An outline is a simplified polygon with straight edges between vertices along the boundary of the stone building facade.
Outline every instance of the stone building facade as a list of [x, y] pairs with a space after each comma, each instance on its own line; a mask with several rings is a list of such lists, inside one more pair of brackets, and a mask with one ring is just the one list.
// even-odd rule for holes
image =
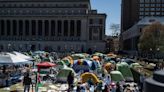
[[105, 34], [105, 28], [106, 14], [102, 13], [97, 13], [97, 10], [95, 10], [91, 9], [91, 7], [90, 0], [0, 0], [0, 50], [3, 51], [21, 50], [22, 51], [37, 50], [60, 51], [72, 51], [72, 50], [76, 52], [86, 51], [90, 48], [94, 50], [101, 51], [105, 50], [105, 44], [104, 40]]

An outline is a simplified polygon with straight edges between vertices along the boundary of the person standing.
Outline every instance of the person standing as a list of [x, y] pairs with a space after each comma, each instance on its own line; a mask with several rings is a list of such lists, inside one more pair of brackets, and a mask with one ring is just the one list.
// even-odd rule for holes
[[73, 85], [74, 80], [74, 76], [72, 72], [70, 72], [67, 78], [68, 86], [68, 92], [70, 92], [71, 89]]
[[30, 90], [30, 85], [32, 84], [32, 80], [29, 76], [29, 73], [27, 73], [24, 78], [23, 80], [24, 92], [29, 92]]

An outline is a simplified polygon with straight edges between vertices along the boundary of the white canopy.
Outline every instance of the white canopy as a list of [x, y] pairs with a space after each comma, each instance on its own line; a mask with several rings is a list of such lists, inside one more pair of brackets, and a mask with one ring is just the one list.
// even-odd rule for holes
[[6, 54], [8, 55], [1, 55], [0, 58], [0, 64], [23, 64], [30, 63], [30, 61], [16, 56], [16, 55], [9, 53]]
[[31, 57], [18, 52], [14, 51], [13, 53], [18, 57], [28, 60], [35, 60]]

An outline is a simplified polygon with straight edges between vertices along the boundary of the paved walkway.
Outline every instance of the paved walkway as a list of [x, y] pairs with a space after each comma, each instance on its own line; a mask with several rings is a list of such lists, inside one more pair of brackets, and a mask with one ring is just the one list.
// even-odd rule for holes
[[[53, 85], [48, 85], [45, 87], [40, 87], [38, 88], [38, 92], [68, 92], [66, 91], [68, 87], [68, 85], [66, 84], [51, 84]], [[9, 87], [2, 88], [1, 87], [0, 92], [13, 92], [11, 91], [15, 92], [15, 91], [19, 92], [23, 92], [23, 87], [22, 83], [18, 83], [18, 84], [13, 85]], [[35, 87], [33, 87], [33, 90], [31, 86], [30, 92], [35, 92]]]

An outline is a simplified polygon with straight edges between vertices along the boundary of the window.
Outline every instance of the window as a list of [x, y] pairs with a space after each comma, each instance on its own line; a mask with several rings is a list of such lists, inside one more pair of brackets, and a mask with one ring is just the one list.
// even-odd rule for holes
[[93, 19], [90, 19], [89, 22], [89, 24], [93, 24]]
[[99, 19], [99, 24], [103, 24], [103, 19]]
[[140, 3], [144, 3], [144, 0], [140, 0]]
[[144, 12], [140, 12], [140, 15], [144, 15]]
[[77, 20], [77, 36], [80, 36], [81, 34], [81, 20]]
[[140, 11], [144, 11], [144, 8], [140, 8]]
[[0, 23], [1, 28], [0, 26], [1, 29], [0, 30], [1, 31], [1, 35], [4, 35], [4, 20], [1, 20]]
[[89, 28], [89, 40], [92, 40], [92, 28]]
[[144, 4], [140, 4], [140, 7], [144, 7]]
[[151, 8], [151, 11], [155, 11], [155, 8]]
[[42, 30], [43, 32], [42, 28], [42, 24], [43, 26], [42, 20], [39, 20], [38, 23], [38, 35], [41, 36], [42, 34]]

